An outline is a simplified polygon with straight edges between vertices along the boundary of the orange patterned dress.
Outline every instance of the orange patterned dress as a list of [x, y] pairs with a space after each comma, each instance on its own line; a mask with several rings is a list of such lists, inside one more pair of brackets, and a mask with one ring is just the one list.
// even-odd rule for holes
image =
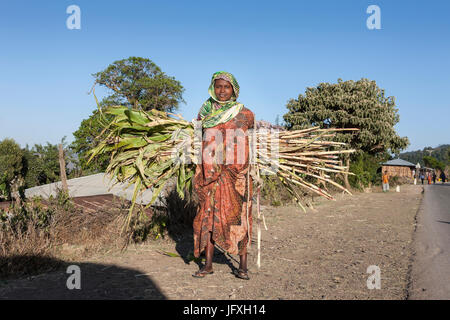
[[[204, 129], [204, 136], [208, 137], [208, 130], [211, 130], [211, 139], [206, 138], [203, 142], [202, 149], [202, 164], [197, 165], [194, 181], [194, 188], [198, 196], [200, 204], [193, 224], [194, 234], [194, 256], [198, 258], [209, 240], [210, 233], [212, 233], [212, 241], [231, 254], [245, 254], [252, 230], [252, 211], [251, 200], [248, 201], [248, 191], [252, 196], [252, 179], [248, 180], [249, 160], [249, 148], [248, 137], [234, 133], [237, 129], [241, 129], [243, 133], [247, 134], [248, 129], [252, 129], [254, 122], [254, 114], [248, 109], [244, 107], [237, 115], [226, 123], [219, 124], [214, 127]], [[222, 140], [216, 138], [217, 130], [221, 132]], [[222, 157], [218, 156], [218, 150], [222, 150]]]

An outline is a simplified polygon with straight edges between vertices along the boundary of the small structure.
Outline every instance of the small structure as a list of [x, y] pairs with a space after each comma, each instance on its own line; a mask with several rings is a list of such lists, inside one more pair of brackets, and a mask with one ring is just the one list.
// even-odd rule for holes
[[[129, 186], [127, 183], [121, 183], [113, 184], [116, 180], [111, 181], [110, 177], [104, 173], [99, 173], [91, 175], [67, 180], [69, 196], [73, 198], [81, 197], [100, 196], [111, 194], [118, 197], [124, 198], [130, 201], [132, 200], [134, 191], [134, 185]], [[51, 196], [56, 197], [58, 190], [62, 190], [62, 184], [60, 180], [59, 182], [33, 187], [25, 190], [25, 197], [30, 199], [36, 196], [40, 196], [45, 199], [47, 199]], [[152, 198], [152, 189], [146, 189], [140, 196], [136, 198], [136, 203], [141, 204], [148, 204]], [[155, 205], [163, 206], [164, 195], [162, 195], [155, 200]], [[169, 183], [164, 187], [165, 193], [168, 193], [173, 186], [173, 183]]]
[[396, 176], [400, 177], [413, 178], [413, 173], [416, 169], [416, 165], [407, 161], [398, 158], [398, 159], [391, 160], [381, 164], [382, 166], [382, 172], [383, 174], [386, 170], [390, 177]]

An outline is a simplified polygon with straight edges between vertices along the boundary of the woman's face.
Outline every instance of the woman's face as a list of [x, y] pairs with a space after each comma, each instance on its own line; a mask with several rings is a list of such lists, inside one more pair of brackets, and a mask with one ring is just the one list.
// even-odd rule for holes
[[221, 101], [226, 101], [230, 100], [233, 94], [233, 89], [232, 85], [228, 81], [221, 79], [216, 79], [215, 82], [214, 88], [216, 97]]

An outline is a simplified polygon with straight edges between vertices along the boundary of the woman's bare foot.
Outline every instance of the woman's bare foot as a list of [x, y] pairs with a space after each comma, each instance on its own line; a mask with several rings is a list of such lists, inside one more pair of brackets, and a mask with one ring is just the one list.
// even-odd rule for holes
[[214, 272], [212, 268], [208, 268], [204, 267], [193, 274], [192, 276], [196, 278], [203, 278], [207, 275], [213, 274]]

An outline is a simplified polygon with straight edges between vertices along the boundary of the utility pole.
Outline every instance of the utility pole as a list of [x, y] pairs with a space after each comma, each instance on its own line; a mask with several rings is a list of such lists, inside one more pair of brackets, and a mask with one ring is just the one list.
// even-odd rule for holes
[[59, 156], [60, 172], [60, 176], [63, 190], [68, 194], [69, 190], [68, 189], [66, 173], [65, 169], [65, 165], [64, 154], [62, 144], [59, 144]]

